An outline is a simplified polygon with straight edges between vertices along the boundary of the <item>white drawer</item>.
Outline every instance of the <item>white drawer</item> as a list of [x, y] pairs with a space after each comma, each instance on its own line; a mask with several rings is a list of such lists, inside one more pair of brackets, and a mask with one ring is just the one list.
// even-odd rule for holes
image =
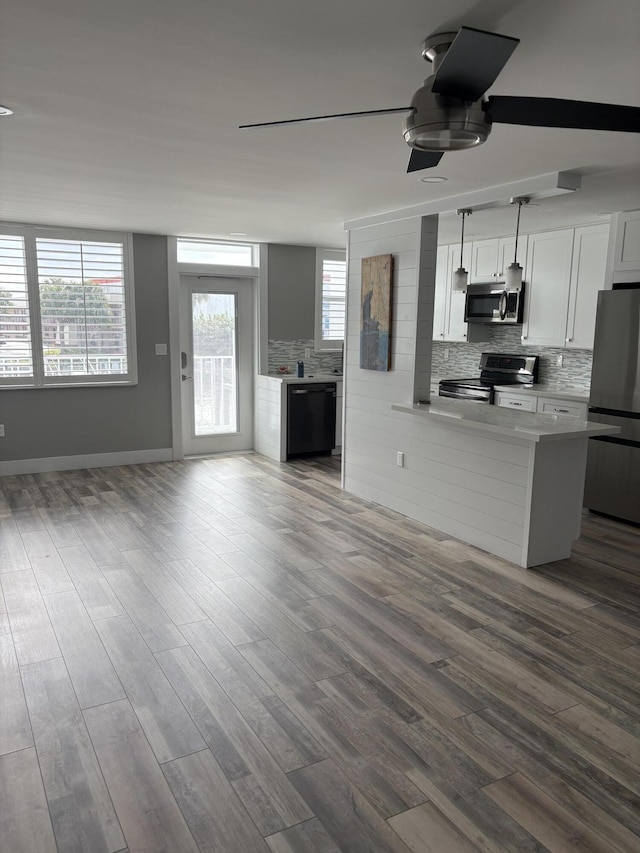
[[538, 412], [578, 418], [585, 421], [587, 417], [587, 404], [573, 401], [566, 401], [555, 399], [542, 397], [538, 399]]
[[536, 396], [518, 396], [501, 393], [495, 394], [495, 405], [502, 407], [515, 409], [521, 411], [532, 412], [536, 412], [537, 400]]

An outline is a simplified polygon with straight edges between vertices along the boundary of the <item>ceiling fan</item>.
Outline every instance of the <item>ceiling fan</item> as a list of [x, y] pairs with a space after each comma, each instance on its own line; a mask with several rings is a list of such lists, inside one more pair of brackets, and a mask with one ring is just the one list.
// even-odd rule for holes
[[507, 96], [493, 96], [483, 99], [483, 95], [493, 84], [519, 43], [518, 39], [464, 26], [456, 33], [450, 32], [433, 34], [424, 41], [422, 56], [433, 64], [433, 73], [413, 96], [410, 106], [241, 125], [241, 129], [294, 124], [334, 119], [408, 112], [404, 122], [404, 139], [412, 149], [407, 173], [437, 166], [444, 152], [474, 147], [486, 141], [493, 122], [534, 126], [633, 132], [640, 132], [640, 107], [551, 98]]

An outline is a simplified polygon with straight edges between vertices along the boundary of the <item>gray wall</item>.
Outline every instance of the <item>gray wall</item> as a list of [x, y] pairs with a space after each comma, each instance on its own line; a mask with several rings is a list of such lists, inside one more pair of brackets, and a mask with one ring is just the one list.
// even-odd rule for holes
[[283, 340], [314, 339], [315, 297], [315, 247], [310, 247], [270, 244], [268, 248], [268, 338]]
[[171, 447], [170, 358], [155, 356], [155, 343], [169, 343], [167, 257], [167, 240], [164, 236], [134, 235], [134, 266], [138, 377], [137, 386], [95, 388], [31, 389], [0, 391], [0, 422], [5, 424], [6, 437], [0, 440], [0, 461], [48, 457], [167, 448]]

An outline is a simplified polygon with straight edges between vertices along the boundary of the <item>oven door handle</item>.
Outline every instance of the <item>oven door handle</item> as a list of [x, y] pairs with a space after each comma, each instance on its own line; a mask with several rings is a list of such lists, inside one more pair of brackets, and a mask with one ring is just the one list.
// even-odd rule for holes
[[489, 398], [485, 396], [467, 395], [461, 395], [455, 392], [451, 392], [440, 388], [439, 396], [456, 399], [466, 400], [471, 401], [486, 402], [490, 402]]
[[500, 294], [499, 307], [500, 320], [503, 321], [506, 319], [507, 310], [508, 302], [507, 291], [505, 290]]

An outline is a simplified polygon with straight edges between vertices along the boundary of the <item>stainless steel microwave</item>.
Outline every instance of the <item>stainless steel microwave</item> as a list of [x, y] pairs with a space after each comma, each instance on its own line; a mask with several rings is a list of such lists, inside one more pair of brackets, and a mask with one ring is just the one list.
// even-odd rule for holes
[[524, 307], [524, 282], [518, 288], [508, 287], [503, 283], [496, 282], [484, 284], [471, 284], [467, 286], [465, 305], [465, 322], [479, 324], [499, 323], [508, 324], [522, 324]]

